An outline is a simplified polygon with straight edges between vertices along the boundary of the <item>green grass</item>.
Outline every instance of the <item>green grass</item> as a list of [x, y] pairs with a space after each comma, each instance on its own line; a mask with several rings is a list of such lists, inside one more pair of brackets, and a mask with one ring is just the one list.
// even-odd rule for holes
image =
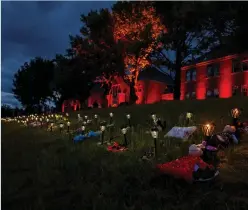
[[[126, 122], [125, 114], [130, 113], [132, 118], [132, 123], [136, 125], [133, 134], [129, 133], [132, 143], [128, 152], [117, 154], [107, 152], [105, 148], [96, 145], [98, 138], [75, 144], [67, 134], [61, 134], [57, 131], [51, 133], [39, 128], [26, 128], [14, 123], [2, 123], [2, 208], [8, 210], [60, 210], [85, 209], [117, 210], [150, 209], [154, 210], [171, 209], [248, 209], [248, 183], [247, 179], [248, 173], [248, 140], [246, 136], [240, 145], [225, 152], [228, 158], [228, 163], [222, 163], [221, 174], [214, 182], [189, 184], [179, 181], [159, 176], [155, 168], [156, 161], [143, 162], [138, 159], [153, 143], [150, 134], [144, 134], [148, 130], [147, 121], [152, 112], [167, 120], [168, 130], [178, 122], [178, 117], [182, 112], [191, 111], [195, 114], [196, 124], [201, 124], [207, 121], [214, 121], [217, 126], [216, 131], [220, 131], [230, 120], [229, 110], [234, 107], [248, 108], [248, 98], [233, 98], [226, 100], [214, 99], [206, 101], [175, 101], [150, 105], [135, 106], [110, 109], [89, 110], [80, 113], [83, 117], [86, 113], [90, 118], [96, 113], [107, 121], [109, 112], [113, 112], [115, 120], [115, 135], [119, 134], [119, 127]], [[166, 139], [160, 134], [159, 158], [158, 162], [170, 161], [187, 153], [188, 146], [191, 141], [199, 142], [202, 138], [201, 133], [197, 132], [195, 136], [187, 142], [181, 143], [173, 139]], [[76, 113], [71, 113], [70, 118], [73, 123], [73, 128], [77, 128]], [[248, 119], [248, 113], [244, 112], [242, 117]], [[121, 142], [122, 138], [118, 136], [115, 140]], [[90, 129], [96, 129], [92, 125]]]

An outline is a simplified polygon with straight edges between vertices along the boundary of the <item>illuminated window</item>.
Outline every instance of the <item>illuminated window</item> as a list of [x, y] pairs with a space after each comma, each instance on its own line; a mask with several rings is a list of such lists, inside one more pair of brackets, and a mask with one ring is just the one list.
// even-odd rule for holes
[[207, 77], [219, 76], [219, 64], [211, 64], [207, 66]]
[[186, 73], [186, 81], [191, 81], [191, 73], [189, 69]]
[[194, 82], [196, 79], [196, 69], [192, 69], [191, 71], [192, 77], [191, 77]]
[[195, 81], [196, 79], [196, 70], [194, 67], [193, 69], [187, 70], [186, 73], [186, 79], [187, 83], [189, 81]]
[[214, 91], [210, 90], [208, 90], [206, 94], [208, 99], [209, 98], [210, 98], [214, 96]]

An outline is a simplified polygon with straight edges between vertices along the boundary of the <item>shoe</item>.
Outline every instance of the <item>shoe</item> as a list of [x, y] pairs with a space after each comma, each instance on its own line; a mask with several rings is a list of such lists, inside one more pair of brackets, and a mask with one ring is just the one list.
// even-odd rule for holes
[[205, 182], [205, 181], [209, 181], [213, 179], [217, 176], [219, 175], [219, 171], [218, 170], [214, 168], [212, 169], [208, 167], [205, 168], [207, 169], [203, 169], [197, 168], [197, 170], [193, 172], [193, 177], [194, 181]]

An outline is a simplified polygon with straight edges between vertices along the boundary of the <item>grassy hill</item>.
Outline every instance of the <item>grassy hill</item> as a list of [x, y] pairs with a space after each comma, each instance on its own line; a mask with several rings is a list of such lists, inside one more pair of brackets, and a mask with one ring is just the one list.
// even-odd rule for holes
[[[187, 111], [192, 111], [195, 115], [196, 124], [201, 124], [207, 121], [214, 121], [217, 126], [216, 131], [220, 131], [226, 123], [230, 122], [230, 109], [234, 107], [240, 107], [244, 109], [242, 119], [248, 119], [248, 113], [246, 109], [248, 105], [248, 98], [234, 98], [230, 99], [212, 99], [204, 101], [172, 101], [164, 103], [108, 109], [89, 110], [79, 113], [92, 117], [96, 113], [103, 119], [108, 120], [109, 111], [114, 113], [115, 126], [115, 135], [119, 135], [119, 127], [126, 122], [125, 114], [131, 114], [131, 119], [135, 127], [133, 133], [128, 136], [132, 141], [129, 152], [114, 154], [107, 152], [105, 148], [97, 145], [98, 138], [75, 144], [67, 134], [60, 134], [57, 130], [51, 133], [39, 128], [26, 128], [14, 123], [2, 123], [2, 208], [10, 210], [14, 209], [22, 210], [27, 209], [38, 210], [99, 209], [115, 210], [148, 209], [156, 210], [165, 209], [248, 209], [248, 183], [247, 179], [248, 173], [248, 140], [246, 136], [239, 146], [225, 151], [228, 161], [222, 163], [220, 176], [214, 182], [206, 183], [189, 184], [176, 180], [158, 177], [155, 167], [155, 160], [151, 162], [142, 162], [139, 158], [144, 153], [142, 152], [154, 144], [149, 134], [145, 134], [148, 129], [146, 122], [149, 118], [151, 113], [155, 113], [167, 121], [167, 131], [177, 123], [180, 114]], [[173, 139], [165, 139], [161, 133], [159, 139], [164, 145], [159, 147], [159, 162], [169, 161], [187, 153], [187, 149], [190, 142], [181, 143]], [[69, 113], [73, 128], [80, 127], [76, 119], [77, 113]], [[202, 137], [199, 131], [191, 141], [201, 141]], [[122, 137], [115, 137], [115, 141], [122, 141]], [[97, 129], [93, 126], [88, 129]]]

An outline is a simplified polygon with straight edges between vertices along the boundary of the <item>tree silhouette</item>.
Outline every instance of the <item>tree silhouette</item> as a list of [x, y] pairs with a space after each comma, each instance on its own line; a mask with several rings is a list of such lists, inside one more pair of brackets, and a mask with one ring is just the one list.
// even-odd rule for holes
[[51, 85], [53, 78], [53, 74], [54, 66], [52, 61], [46, 60], [39, 57], [32, 60], [28, 63], [27, 62], [22, 66], [20, 68], [14, 76], [13, 82], [13, 86], [12, 90], [14, 94], [17, 99], [26, 109], [31, 111], [36, 110], [36, 111], [40, 110], [47, 100], [51, 100], [53, 95]]

